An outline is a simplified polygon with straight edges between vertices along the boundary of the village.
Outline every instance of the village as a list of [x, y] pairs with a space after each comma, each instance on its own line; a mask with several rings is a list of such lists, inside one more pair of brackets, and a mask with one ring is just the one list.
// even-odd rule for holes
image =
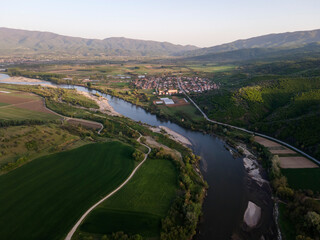
[[135, 81], [134, 79], [134, 84], [136, 88], [147, 89], [155, 89], [155, 94], [160, 95], [170, 95], [182, 93], [183, 89], [187, 93], [200, 93], [211, 90], [219, 89], [219, 85], [213, 82], [208, 79], [199, 77], [153, 77], [139, 76]]

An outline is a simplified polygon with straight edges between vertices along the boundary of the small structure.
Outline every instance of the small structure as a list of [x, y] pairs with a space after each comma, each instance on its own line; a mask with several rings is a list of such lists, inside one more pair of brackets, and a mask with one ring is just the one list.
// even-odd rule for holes
[[168, 98], [159, 98], [167, 105], [175, 104], [173, 100]]
[[169, 95], [176, 94], [178, 93], [178, 90], [176, 89], [170, 89], [167, 91]]

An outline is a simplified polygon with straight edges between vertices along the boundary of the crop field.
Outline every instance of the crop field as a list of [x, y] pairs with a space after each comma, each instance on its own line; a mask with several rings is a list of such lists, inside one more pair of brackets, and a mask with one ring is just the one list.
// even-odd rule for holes
[[98, 234], [109, 234], [113, 232], [122, 231], [128, 234], [139, 234], [147, 238], [159, 236], [161, 224], [161, 219], [165, 217], [177, 193], [177, 180], [175, 166], [168, 160], [160, 160], [148, 159], [128, 184], [116, 194], [104, 202], [91, 213], [80, 227], [80, 231], [84, 232]]
[[23, 166], [0, 177], [0, 239], [13, 239], [17, 240], [29, 238], [30, 239], [62, 239], [85, 211], [96, 202], [123, 182], [133, 169], [134, 163], [132, 156], [134, 149], [119, 142], [109, 142], [105, 143], [90, 144], [76, 149], [39, 158]]
[[208, 64], [199, 64], [197, 65], [188, 65], [188, 67], [194, 71], [197, 71], [206, 73], [210, 73], [226, 71], [234, 70], [235, 68], [235, 66], [233, 65], [223, 65], [221, 66], [213, 64], [212, 65]]
[[285, 204], [283, 203], [279, 203], [279, 224], [281, 229], [281, 233], [284, 238], [289, 240], [291, 239], [295, 239], [296, 234], [295, 231], [293, 223], [287, 218], [285, 213], [286, 209]]
[[60, 118], [59, 116], [55, 114], [50, 111], [45, 107], [42, 99], [36, 95], [24, 92], [12, 91], [6, 93], [0, 92], [0, 120], [24, 120], [28, 119], [39, 120], [56, 120]]
[[193, 105], [189, 104], [190, 105], [174, 106], [170, 107], [161, 105], [158, 106], [159, 109], [173, 118], [176, 118], [180, 120], [182, 119], [187, 120], [199, 121], [203, 120], [203, 116], [201, 114]]
[[320, 192], [320, 168], [307, 168], [303, 169], [283, 169], [281, 170], [284, 176], [286, 176], [288, 180], [289, 186], [295, 189], [311, 189], [311, 190]]

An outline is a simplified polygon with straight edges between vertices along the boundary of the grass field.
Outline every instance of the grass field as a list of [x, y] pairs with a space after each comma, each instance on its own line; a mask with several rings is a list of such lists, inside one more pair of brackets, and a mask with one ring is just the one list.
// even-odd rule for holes
[[[60, 124], [47, 124], [49, 125], [27, 126], [13, 126], [4, 128], [0, 128], [0, 142], [1, 146], [0, 151], [0, 170], [6, 163], [14, 163], [21, 157], [27, 157], [28, 162], [38, 157], [43, 156], [48, 154], [65, 150], [69, 150], [78, 146], [91, 142], [85, 139], [81, 139], [79, 135], [72, 134], [68, 131], [61, 128]], [[0, 174], [2, 174], [1, 170]]]
[[194, 71], [196, 71], [208, 73], [218, 72], [234, 70], [235, 68], [235, 66], [233, 65], [224, 65], [220, 66], [213, 64], [200, 64], [196, 65], [188, 65], [188, 67]]
[[289, 186], [295, 189], [310, 189], [314, 191], [319, 191], [320, 193], [320, 168], [309, 168], [307, 169], [283, 169], [281, 170], [284, 176], [286, 176], [288, 180]]
[[80, 217], [89, 207], [123, 182], [133, 169], [134, 165], [134, 161], [131, 157], [134, 149], [119, 142], [109, 142], [107, 143], [90, 144], [70, 151], [58, 153], [37, 159], [7, 174], [0, 176], [0, 239], [62, 239]]
[[24, 120], [28, 119], [39, 120], [56, 120], [60, 118], [59, 116], [53, 114], [34, 111], [10, 106], [4, 109], [0, 109], [0, 120]]
[[31, 120], [29, 119], [36, 120], [56, 120], [60, 118], [60, 117], [54, 114], [47, 109], [45, 107], [41, 98], [38, 96], [28, 93], [16, 91], [10, 91], [10, 93], [0, 93], [0, 120]]
[[191, 105], [180, 106], [172, 107], [162, 106], [158, 106], [163, 112], [173, 118], [177, 118], [179, 120], [183, 119], [186, 120], [198, 121], [203, 120], [203, 116], [201, 114], [194, 106], [190, 104]]
[[296, 235], [295, 232], [295, 230], [293, 224], [288, 218], [285, 213], [286, 209], [285, 210], [285, 206], [283, 203], [279, 203], [279, 224], [281, 231], [282, 236], [284, 240], [294, 240]]
[[161, 220], [166, 214], [177, 192], [177, 184], [176, 171], [172, 163], [168, 160], [159, 160], [149, 159], [144, 164], [131, 181], [121, 190], [115, 195], [106, 201], [92, 212], [80, 227], [81, 231], [90, 233], [107, 234], [119, 231], [123, 231], [128, 234], [139, 234], [145, 237], [155, 237], [159, 236], [161, 224]]

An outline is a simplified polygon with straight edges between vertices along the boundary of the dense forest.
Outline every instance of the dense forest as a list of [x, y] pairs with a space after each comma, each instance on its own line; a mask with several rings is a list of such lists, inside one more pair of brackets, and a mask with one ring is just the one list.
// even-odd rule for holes
[[305, 151], [319, 159], [320, 157], [320, 125], [319, 121], [320, 117], [320, 69], [319, 60], [315, 59], [304, 59], [293, 60], [254, 63], [250, 62], [240, 65], [233, 71], [218, 73], [213, 76], [214, 82], [220, 82], [222, 86], [220, 90], [212, 91], [202, 94], [195, 94], [193, 97], [208, 114], [210, 118], [215, 120], [249, 128], [249, 129], [270, 135], [285, 141]]

